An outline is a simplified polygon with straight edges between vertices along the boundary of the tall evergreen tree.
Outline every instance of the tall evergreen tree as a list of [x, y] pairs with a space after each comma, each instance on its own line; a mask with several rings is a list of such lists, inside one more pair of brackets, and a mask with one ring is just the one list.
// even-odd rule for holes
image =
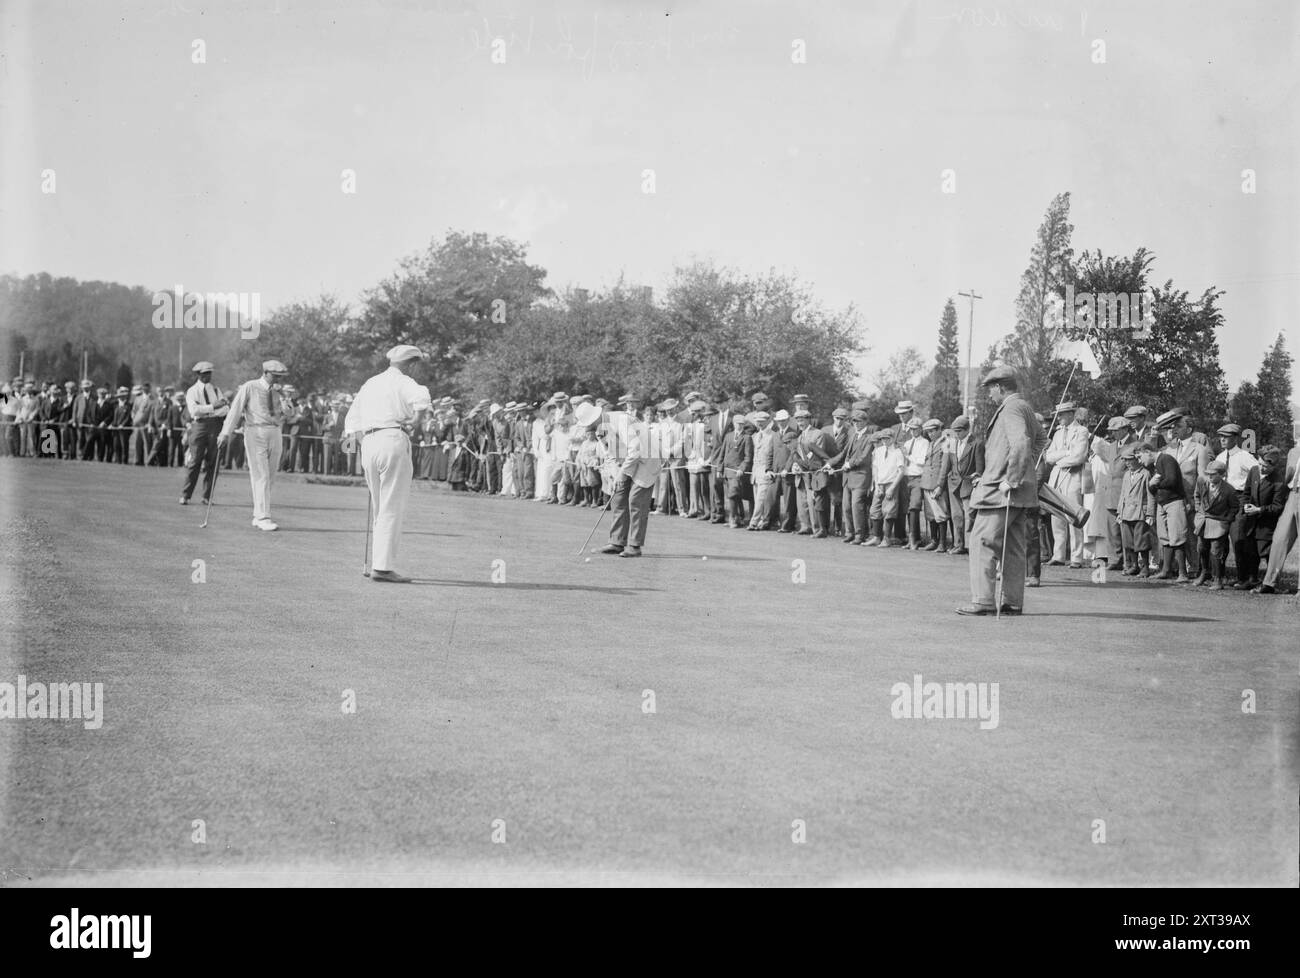
[[957, 313], [953, 299], [949, 298], [944, 307], [939, 328], [939, 338], [933, 375], [934, 390], [930, 406], [930, 414], [947, 424], [963, 411], [960, 384], [960, 369]]
[[1266, 355], [1259, 371], [1256, 386], [1258, 397], [1258, 415], [1252, 419], [1259, 445], [1270, 444], [1283, 448], [1289, 448], [1294, 440], [1293, 418], [1291, 408], [1292, 387], [1291, 376], [1293, 357], [1286, 349], [1283, 335], [1279, 334], [1274, 344]]

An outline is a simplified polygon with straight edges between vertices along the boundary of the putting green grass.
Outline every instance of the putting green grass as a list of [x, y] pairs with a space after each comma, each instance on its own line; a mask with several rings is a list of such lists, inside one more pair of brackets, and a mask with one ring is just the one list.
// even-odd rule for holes
[[[964, 619], [952, 609], [968, 598], [965, 558], [872, 549], [653, 516], [643, 560], [575, 554], [597, 513], [413, 487], [399, 569], [418, 578], [412, 586], [375, 585], [361, 576], [366, 491], [289, 480], [275, 486], [275, 534], [252, 529], [247, 475], [223, 473], [207, 530], [200, 506], [179, 507], [175, 470], [0, 459], [1, 682], [103, 682], [103, 726], [48, 719], [0, 719], [0, 879], [5, 885], [473, 884], [827, 884], [1296, 885], [1300, 628], [1295, 598], [1183, 590], [1121, 578], [1094, 585], [1086, 572], [1052, 568], [1019, 619]], [[895, 719], [893, 686], [921, 682], [999, 684], [997, 726], [982, 730], [979, 718]], [[1244, 690], [1253, 690], [1255, 713], [1242, 712]]]

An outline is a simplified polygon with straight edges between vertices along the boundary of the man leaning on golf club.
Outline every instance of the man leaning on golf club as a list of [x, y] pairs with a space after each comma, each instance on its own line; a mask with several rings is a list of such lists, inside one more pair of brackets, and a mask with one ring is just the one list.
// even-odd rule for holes
[[413, 470], [409, 432], [419, 426], [432, 405], [428, 389], [409, 376], [409, 372], [424, 355], [417, 347], [403, 344], [393, 347], [387, 354], [390, 365], [385, 371], [367, 380], [357, 394], [347, 414], [344, 427], [345, 434], [361, 438], [361, 461], [370, 496], [373, 519], [373, 559], [369, 567], [370, 581], [382, 583], [409, 583], [411, 578], [395, 573], [398, 549]]
[[1017, 374], [1010, 367], [995, 367], [981, 380], [996, 408], [987, 426], [984, 469], [969, 501], [975, 514], [969, 542], [972, 603], [956, 608], [958, 614], [971, 616], [1017, 614], [1022, 612], [1026, 572], [1026, 550], [1031, 518], [1037, 518], [1036, 460], [1046, 445], [1046, 437], [1029, 403], [1020, 396]]

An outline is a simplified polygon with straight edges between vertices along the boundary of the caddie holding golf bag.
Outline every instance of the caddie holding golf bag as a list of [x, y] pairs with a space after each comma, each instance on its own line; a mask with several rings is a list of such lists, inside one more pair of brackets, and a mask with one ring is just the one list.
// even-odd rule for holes
[[387, 352], [390, 368], [366, 381], [356, 396], [347, 414], [344, 429], [347, 435], [361, 438], [361, 462], [371, 499], [374, 541], [369, 576], [373, 582], [409, 583], [411, 579], [396, 573], [398, 549], [413, 470], [409, 432], [418, 427], [432, 406], [428, 390], [407, 374], [424, 354], [412, 345], [399, 345]]
[[1017, 374], [1009, 367], [995, 367], [981, 380], [996, 407], [986, 429], [984, 470], [970, 497], [970, 507], [975, 514], [969, 542], [970, 558], [971, 603], [955, 609], [963, 615], [1021, 614], [1026, 572], [1027, 535], [1037, 517], [1037, 489], [1036, 462], [1047, 441], [1029, 403], [1019, 395]]

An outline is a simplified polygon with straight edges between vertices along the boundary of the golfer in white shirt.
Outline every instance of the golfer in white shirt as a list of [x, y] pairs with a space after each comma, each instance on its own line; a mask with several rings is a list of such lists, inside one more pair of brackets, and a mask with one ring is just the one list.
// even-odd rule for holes
[[415, 346], [399, 345], [387, 352], [390, 368], [366, 381], [354, 399], [345, 421], [345, 434], [362, 436], [361, 461], [372, 502], [374, 539], [370, 578], [374, 582], [409, 583], [411, 579], [396, 573], [398, 549], [412, 475], [411, 451], [408, 431], [420, 424], [423, 414], [432, 409], [428, 389], [416, 382], [407, 374], [416, 361], [425, 357]]

